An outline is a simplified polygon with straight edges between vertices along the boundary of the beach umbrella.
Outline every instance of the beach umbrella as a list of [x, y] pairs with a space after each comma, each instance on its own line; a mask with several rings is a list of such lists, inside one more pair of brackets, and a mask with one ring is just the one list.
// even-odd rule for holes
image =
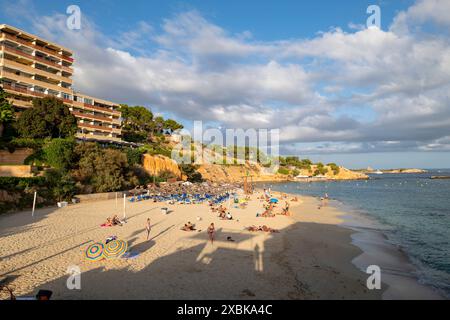
[[270, 201], [272, 203], [278, 203], [278, 199], [276, 198], [271, 198]]
[[105, 246], [103, 252], [103, 257], [107, 258], [108, 259], [112, 259], [121, 257], [127, 250], [128, 248], [127, 242], [126, 242], [122, 240], [115, 240], [108, 242]]
[[87, 259], [92, 261], [96, 261], [99, 260], [103, 258], [103, 255], [104, 247], [102, 243], [94, 243], [88, 247], [85, 253], [86, 260]]

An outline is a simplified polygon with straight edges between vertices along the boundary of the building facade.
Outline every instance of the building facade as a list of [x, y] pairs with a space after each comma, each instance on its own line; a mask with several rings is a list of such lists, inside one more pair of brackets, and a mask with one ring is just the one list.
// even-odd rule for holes
[[11, 26], [0, 24], [0, 84], [5, 91], [9, 93], [11, 102], [19, 111], [31, 107], [33, 98], [50, 95], [59, 98], [66, 104], [77, 119], [78, 125], [77, 138], [110, 142], [121, 142], [121, 115], [118, 104], [76, 92], [72, 88], [73, 65], [74, 61], [72, 51], [59, 45], [30, 34]]

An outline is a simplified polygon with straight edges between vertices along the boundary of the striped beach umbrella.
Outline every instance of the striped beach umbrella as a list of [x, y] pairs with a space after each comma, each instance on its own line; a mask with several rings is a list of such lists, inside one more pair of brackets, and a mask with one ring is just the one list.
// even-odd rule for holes
[[103, 257], [107, 258], [108, 259], [112, 259], [121, 257], [127, 250], [128, 248], [127, 242], [126, 242], [122, 240], [115, 240], [108, 242], [105, 246], [103, 252]]
[[86, 260], [87, 259], [93, 261], [99, 260], [103, 258], [103, 255], [104, 247], [102, 243], [94, 243], [88, 247], [85, 253]]

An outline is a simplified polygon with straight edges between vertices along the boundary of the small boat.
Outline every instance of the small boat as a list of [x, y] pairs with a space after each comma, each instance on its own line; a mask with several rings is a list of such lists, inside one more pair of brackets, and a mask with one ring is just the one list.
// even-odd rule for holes
[[373, 173], [379, 175], [383, 174], [384, 173], [380, 170], [377, 170]]

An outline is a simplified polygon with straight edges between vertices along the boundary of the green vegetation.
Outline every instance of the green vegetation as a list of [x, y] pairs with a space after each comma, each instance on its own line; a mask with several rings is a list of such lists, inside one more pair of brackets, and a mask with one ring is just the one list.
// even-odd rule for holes
[[[2, 202], [0, 206], [0, 213], [13, 209], [21, 209], [32, 204], [33, 190], [37, 190], [40, 197], [45, 198], [44, 205], [52, 204], [56, 201], [69, 200], [77, 193], [108, 192], [127, 189], [150, 182], [152, 178], [143, 169], [141, 165], [142, 154], [153, 148], [157, 151], [163, 148], [164, 137], [156, 139], [155, 145], [149, 145], [145, 148], [134, 149], [103, 145], [95, 143], [77, 143], [74, 136], [77, 130], [77, 121], [68, 108], [61, 100], [53, 97], [47, 97], [33, 100], [33, 107], [22, 112], [16, 121], [8, 116], [2, 117], [2, 125], [7, 121], [14, 125], [14, 134], [7, 137], [2, 137], [0, 147], [13, 151], [18, 148], [30, 148], [34, 150], [33, 154], [25, 159], [24, 163], [34, 165], [43, 170], [40, 177], [28, 179], [16, 178], [1, 178]], [[133, 127], [134, 130], [151, 130], [143, 123], [154, 116], [150, 113], [146, 118], [145, 112], [148, 109], [142, 108], [138, 110], [132, 109], [130, 117], [135, 121], [140, 120], [139, 127]], [[2, 109], [7, 111], [8, 107], [4, 99], [3, 91], [0, 91], [0, 101]], [[176, 123], [168, 122], [167, 126], [177, 127]]]
[[140, 148], [150, 155], [155, 155], [159, 154], [170, 158], [172, 150], [171, 147], [162, 143], [149, 143]]
[[129, 106], [125, 104], [121, 104], [121, 109], [123, 121], [123, 139], [130, 142], [143, 143], [154, 142], [154, 137], [160, 136], [164, 130], [171, 132], [183, 128], [183, 126], [174, 120], [170, 119], [165, 120], [160, 116], [155, 118], [152, 112], [148, 108], [141, 106]]
[[[2, 199], [0, 206], [0, 212], [15, 209], [22, 209], [31, 205], [34, 191], [38, 191], [40, 205], [54, 204], [55, 201], [70, 200], [75, 194], [84, 193], [110, 192], [129, 189], [135, 186], [177, 178], [171, 171], [161, 171], [157, 177], [150, 176], [141, 166], [143, 154], [171, 156], [172, 144], [165, 133], [171, 133], [184, 127], [174, 120], [155, 117], [149, 109], [142, 106], [121, 105], [123, 121], [123, 140], [141, 144], [138, 148], [77, 141], [74, 136], [77, 130], [77, 121], [68, 108], [61, 100], [53, 97], [37, 98], [33, 100], [33, 107], [22, 112], [17, 120], [4, 92], [0, 87], [0, 147], [12, 151], [17, 148], [31, 148], [35, 152], [24, 161], [39, 168], [41, 176], [34, 178], [0, 178], [0, 187]], [[270, 167], [274, 160], [255, 147], [231, 147], [215, 146], [211, 149], [224, 156], [223, 165], [243, 166], [242, 160], [259, 163], [266, 167]], [[312, 161], [293, 156], [279, 157], [280, 165], [278, 174], [296, 176], [303, 170], [312, 171]], [[181, 165], [180, 169], [190, 182], [202, 182], [203, 178], [196, 165]], [[325, 174], [329, 171], [322, 163], [317, 163], [314, 175]], [[327, 165], [335, 174], [339, 174], [339, 168], [334, 162]], [[195, 154], [196, 144], [191, 142], [191, 155]], [[231, 159], [231, 164], [225, 163], [225, 158]]]
[[[302, 172], [299, 170], [306, 170], [311, 173], [315, 176], [322, 175], [326, 175], [329, 171], [327, 167], [323, 163], [319, 162], [315, 164], [316, 167], [313, 173], [312, 171], [312, 166], [314, 165], [312, 161], [308, 159], [300, 159], [296, 156], [288, 156], [286, 157], [279, 157], [280, 167], [279, 173], [287, 175], [287, 174], [291, 174], [293, 176], [297, 176]], [[334, 175], [338, 175], [340, 171], [340, 167], [334, 163], [329, 163], [326, 165], [330, 168]]]
[[290, 171], [289, 169], [282, 167], [280, 169], [279, 167], [278, 173], [284, 175], [289, 175]]
[[137, 149], [138, 148], [126, 148], [125, 151], [127, 156], [128, 164], [132, 166], [136, 165], [140, 165], [142, 161], [142, 157], [145, 152], [145, 150], [141, 148]]
[[168, 170], [163, 170], [158, 174], [158, 178], [163, 181], [167, 181], [171, 179], [177, 179], [178, 177], [172, 172]]
[[197, 171], [198, 167], [194, 165], [186, 164], [184, 164], [180, 166], [181, 172], [185, 175], [186, 175], [188, 181], [193, 182], [202, 182], [203, 180], [202, 175]]
[[340, 167], [337, 164], [333, 163], [328, 163], [327, 166], [329, 166], [332, 171], [333, 171], [334, 175], [338, 175], [340, 171]]
[[13, 107], [9, 102], [7, 98], [7, 93], [5, 92], [4, 91], [2, 87], [0, 87], [0, 137], [2, 137], [6, 124], [11, 123], [14, 119], [14, 111]]
[[55, 169], [63, 171], [67, 171], [70, 167], [73, 161], [73, 150], [76, 144], [75, 140], [72, 138], [63, 139], [61, 138], [51, 139], [43, 148], [41, 154], [45, 163]]
[[123, 152], [119, 150], [108, 148], [103, 148], [95, 143], [80, 143], [74, 148], [75, 161], [70, 173], [73, 177], [77, 184], [78, 189], [83, 193], [102, 192], [108, 192], [122, 190], [136, 186], [140, 180], [134, 175], [131, 167], [128, 162], [127, 155]]
[[46, 138], [64, 138], [73, 136], [77, 130], [77, 120], [71, 113], [68, 107], [60, 100], [54, 97], [45, 97], [43, 98], [35, 98], [33, 101], [33, 107], [23, 111], [18, 120], [16, 125], [19, 135], [23, 138], [43, 139]]
[[46, 170], [44, 176], [45, 177], [49, 190], [51, 190], [53, 197], [58, 201], [66, 200], [70, 200], [74, 196], [76, 189], [75, 182], [71, 175], [61, 170], [55, 169]]
[[280, 160], [280, 165], [285, 166], [292, 166], [298, 169], [301, 169], [311, 171], [312, 161], [308, 159], [301, 159], [300, 161], [299, 157], [295, 156], [289, 156], [285, 158], [281, 157], [280, 156], [279, 162]]
[[320, 162], [316, 164], [316, 169], [313, 174], [314, 176], [323, 175], [327, 174], [328, 173], [328, 169], [323, 165], [324, 164]]
[[22, 178], [10, 177], [0, 177], [0, 191], [2, 194], [2, 201], [0, 201], [0, 213], [6, 212], [12, 210], [21, 210], [32, 206], [34, 195], [34, 191], [37, 191], [39, 195], [39, 200], [37, 203], [37, 207], [54, 204], [56, 200], [52, 192], [48, 187], [48, 183], [45, 177]]

